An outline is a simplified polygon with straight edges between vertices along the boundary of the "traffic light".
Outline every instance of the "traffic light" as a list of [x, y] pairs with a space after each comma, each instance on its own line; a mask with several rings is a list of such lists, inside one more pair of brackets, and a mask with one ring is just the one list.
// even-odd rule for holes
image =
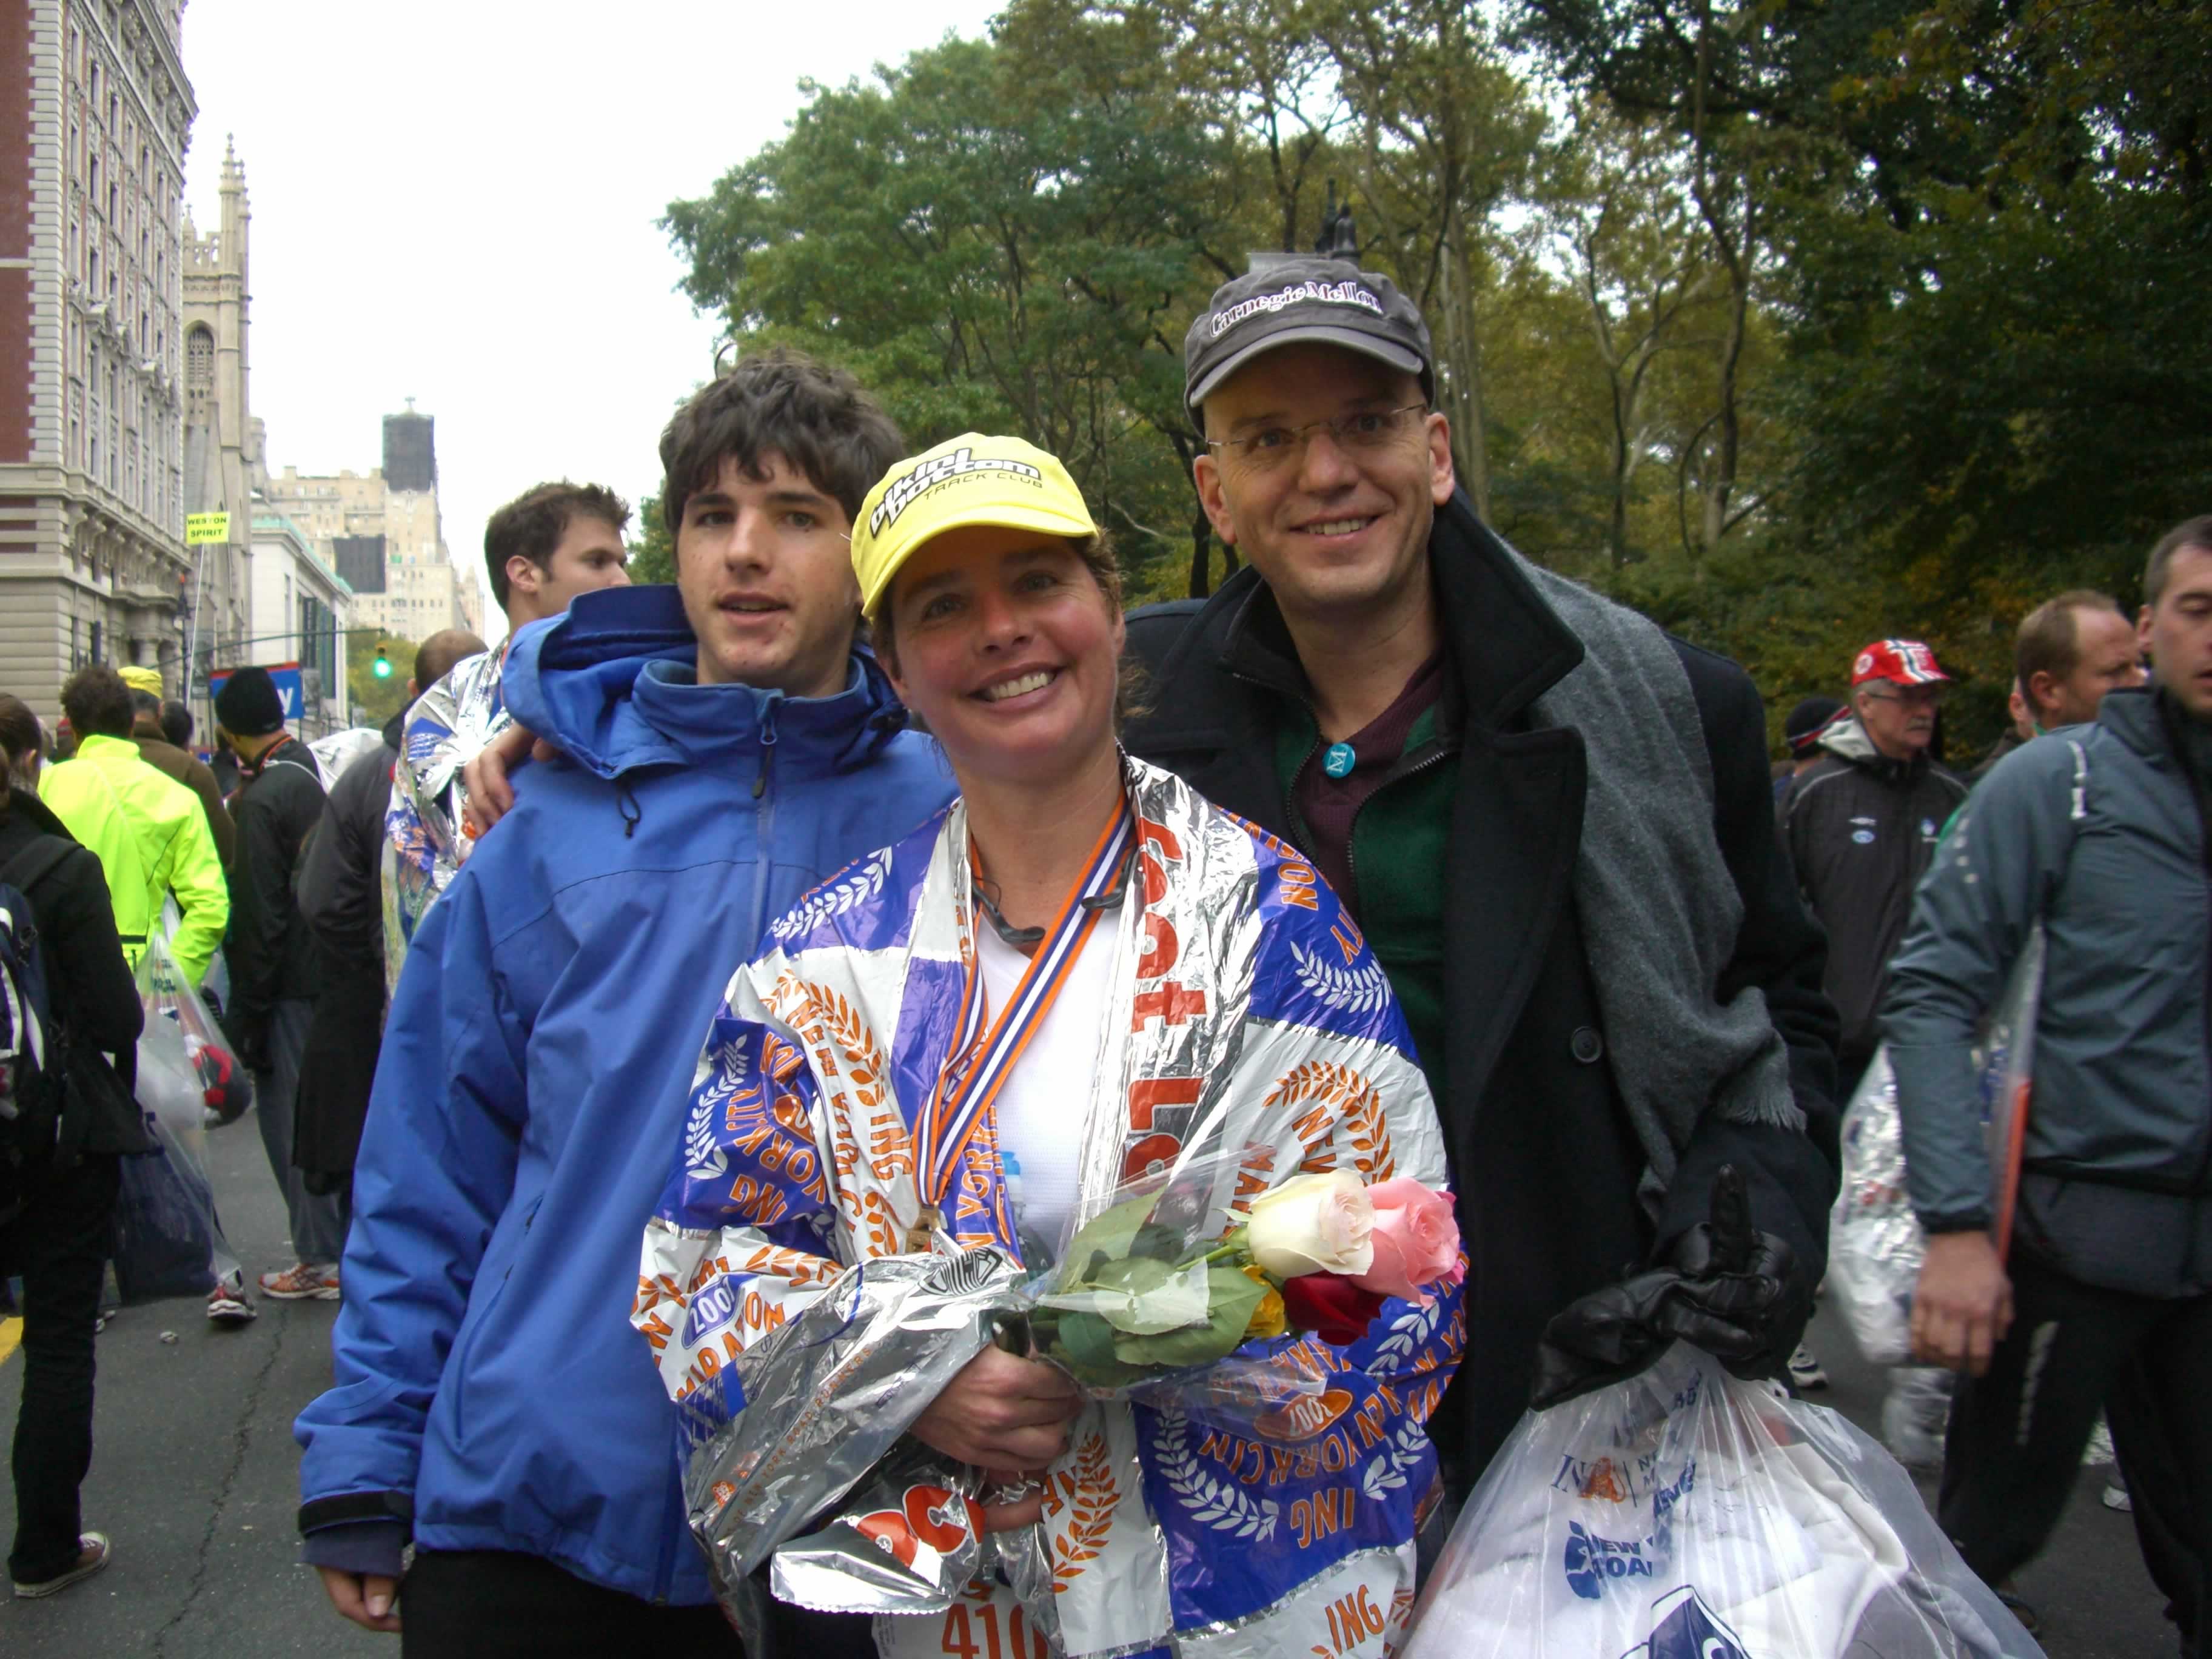
[[377, 648], [372, 667], [372, 674], [377, 680], [386, 680], [392, 677], [392, 666], [388, 658], [386, 646], [380, 644]]

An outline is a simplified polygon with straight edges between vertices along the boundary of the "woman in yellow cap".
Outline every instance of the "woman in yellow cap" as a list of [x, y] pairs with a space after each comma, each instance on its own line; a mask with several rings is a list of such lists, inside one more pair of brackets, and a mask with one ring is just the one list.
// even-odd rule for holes
[[1022, 1284], [1129, 1181], [1170, 1171], [1223, 1233], [1266, 1191], [1303, 1170], [1344, 1167], [1444, 1184], [1443, 1152], [1433, 1109], [1383, 972], [1305, 859], [1119, 750], [1115, 728], [1124, 629], [1116, 567], [1076, 487], [1056, 459], [1018, 440], [968, 434], [895, 467], [863, 502], [852, 554], [878, 654], [902, 699], [940, 744], [962, 794], [939, 818], [828, 881], [771, 927], [708, 1034], [678, 1166], [647, 1230], [634, 1319], [696, 1433], [687, 1490], [720, 1586], [744, 1623], [747, 1576], [773, 1556], [776, 1590], [813, 1608], [877, 1613], [884, 1654], [1383, 1653], [1412, 1608], [1414, 1528], [1437, 1485], [1423, 1424], [1457, 1360], [1463, 1332], [1455, 1288], [1430, 1304], [1392, 1299], [1353, 1343], [1274, 1341], [1322, 1384], [1292, 1421], [1212, 1419], [1201, 1401], [1148, 1406], [1085, 1397], [1059, 1370], [991, 1345]]

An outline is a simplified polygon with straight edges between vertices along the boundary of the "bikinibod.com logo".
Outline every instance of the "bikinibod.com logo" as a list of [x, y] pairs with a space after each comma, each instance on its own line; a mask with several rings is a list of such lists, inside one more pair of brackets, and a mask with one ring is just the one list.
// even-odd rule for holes
[[1012, 474], [1042, 487], [1042, 472], [1034, 465], [1010, 458], [975, 457], [970, 447], [963, 447], [926, 461], [890, 486], [869, 518], [869, 533], [880, 536], [887, 526], [894, 524], [908, 506], [934, 487], [958, 477], [987, 472]]
[[1240, 323], [1256, 314], [1271, 314], [1293, 304], [1315, 303], [1354, 306], [1371, 312], [1379, 318], [1384, 315], [1383, 304], [1374, 293], [1352, 281], [1333, 283], [1309, 281], [1287, 285], [1278, 291], [1255, 295], [1213, 315], [1211, 325], [1212, 336], [1216, 339]]

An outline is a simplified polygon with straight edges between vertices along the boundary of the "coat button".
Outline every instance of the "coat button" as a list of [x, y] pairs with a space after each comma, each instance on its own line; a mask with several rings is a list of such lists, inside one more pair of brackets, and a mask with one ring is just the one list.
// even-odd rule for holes
[[1575, 1060], [1585, 1065], [1595, 1064], [1603, 1054], [1603, 1043], [1600, 1035], [1593, 1027], [1583, 1026], [1573, 1030], [1571, 1038], [1571, 1051]]

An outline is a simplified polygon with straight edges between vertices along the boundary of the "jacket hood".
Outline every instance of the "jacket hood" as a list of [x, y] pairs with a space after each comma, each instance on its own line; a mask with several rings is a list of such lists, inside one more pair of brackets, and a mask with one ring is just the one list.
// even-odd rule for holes
[[1832, 720], [1820, 733], [1818, 746], [1830, 755], [1891, 780], [1916, 776], [1933, 763], [1929, 752], [1924, 750], [1905, 760], [1893, 759], [1879, 751], [1856, 714], [1845, 714]]
[[1860, 764], [1878, 763], [1886, 759], [1875, 746], [1857, 716], [1847, 714], [1831, 721], [1821, 732], [1818, 739], [1819, 748], [1844, 760]]
[[701, 687], [696, 680], [696, 643], [673, 585], [639, 585], [581, 594], [563, 615], [530, 624], [516, 635], [506, 661], [502, 693], [512, 717], [592, 774], [609, 780], [646, 767], [723, 763], [784, 744], [778, 766], [839, 772], [866, 763], [904, 728], [905, 712], [870, 652], [854, 648], [845, 691], [827, 698], [796, 698], [775, 690], [735, 684]]
[[404, 705], [386, 722], [381, 731], [381, 738], [385, 746], [396, 751], [402, 748], [405, 723], [410, 705]]

